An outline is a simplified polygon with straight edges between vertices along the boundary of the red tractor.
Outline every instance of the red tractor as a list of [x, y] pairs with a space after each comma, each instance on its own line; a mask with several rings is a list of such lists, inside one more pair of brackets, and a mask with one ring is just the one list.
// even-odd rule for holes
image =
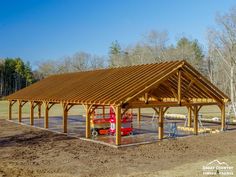
[[[109, 112], [110, 113], [106, 113], [105, 105], [101, 107], [98, 107], [94, 112], [92, 116], [91, 123], [91, 134], [94, 138], [95, 137], [99, 135], [106, 135], [110, 134], [111, 135], [115, 135], [116, 129], [116, 118], [115, 113], [112, 107], [110, 107]], [[133, 133], [132, 120], [132, 116], [133, 116], [131, 112], [124, 114], [121, 120], [121, 135], [130, 135]]]

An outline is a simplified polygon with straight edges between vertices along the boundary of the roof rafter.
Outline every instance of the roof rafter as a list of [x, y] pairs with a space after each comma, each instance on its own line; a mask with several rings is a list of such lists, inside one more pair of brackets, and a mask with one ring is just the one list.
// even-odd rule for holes
[[174, 61], [150, 64], [96, 70], [65, 74], [55, 75], [49, 77], [29, 86], [12, 94], [7, 97], [8, 100], [22, 101], [25, 102], [29, 101], [50, 103], [50, 105], [61, 103], [68, 105], [80, 104], [87, 105], [110, 105], [117, 106], [127, 104], [131, 105], [140, 101], [139, 97], [143, 97], [142, 101], [147, 107], [151, 103], [156, 103], [156, 106], [163, 104], [179, 105], [200, 104], [216, 104], [220, 105], [230, 100], [228, 96], [227, 96], [203, 76], [189, 64], [185, 60]]

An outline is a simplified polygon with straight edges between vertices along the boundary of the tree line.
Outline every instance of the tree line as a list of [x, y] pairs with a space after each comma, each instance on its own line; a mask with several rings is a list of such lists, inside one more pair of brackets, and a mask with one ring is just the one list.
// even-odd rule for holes
[[0, 97], [5, 96], [10, 94], [31, 84], [34, 82], [35, 82], [35, 78], [33, 77], [33, 73], [30, 65], [29, 62], [25, 62], [20, 58], [7, 58], [5, 59], [0, 59]]
[[175, 43], [169, 43], [168, 31], [161, 31], [153, 30], [143, 36], [140, 42], [127, 46], [121, 46], [119, 42], [117, 41], [112, 42], [109, 48], [109, 54], [107, 57], [94, 55], [84, 52], [78, 52], [71, 56], [67, 56], [56, 60], [49, 60], [38, 63], [37, 69], [33, 71], [29, 63], [19, 58], [14, 59], [10, 58], [0, 60], [0, 71], [1, 75], [0, 84], [0, 92], [1, 96], [5, 96], [34, 82], [53, 74], [72, 72], [110, 67], [125, 66], [175, 60], [180, 60], [185, 59], [222, 90], [231, 96], [231, 99], [234, 103], [235, 97], [235, 77], [236, 55], [236, 6], [223, 15], [220, 14], [216, 15], [216, 28], [207, 29], [207, 46], [202, 46], [197, 39], [193, 39], [183, 36], [177, 39]]

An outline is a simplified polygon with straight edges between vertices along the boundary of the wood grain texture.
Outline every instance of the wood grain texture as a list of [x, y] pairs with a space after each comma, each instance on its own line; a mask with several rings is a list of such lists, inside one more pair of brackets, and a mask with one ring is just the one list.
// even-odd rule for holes
[[[162, 100], [162, 102], [177, 102], [179, 104], [186, 103], [195, 104], [208, 103], [210, 104], [215, 103], [222, 106], [225, 102], [229, 101], [229, 97], [221, 91], [185, 61], [181, 60], [182, 61], [172, 61], [152, 64], [148, 64], [124, 67], [113, 68], [79, 72], [56, 75], [51, 76], [14, 93], [7, 97], [8, 100], [16, 100], [42, 102], [79, 104], [110, 105], [119, 106], [124, 103], [130, 103], [148, 92], [148, 99]], [[181, 78], [178, 78], [178, 74], [181, 69]]]

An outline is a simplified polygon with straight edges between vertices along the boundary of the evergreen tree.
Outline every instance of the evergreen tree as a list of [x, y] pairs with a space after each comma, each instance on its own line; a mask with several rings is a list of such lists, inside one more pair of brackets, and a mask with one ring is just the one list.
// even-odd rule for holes
[[115, 42], [112, 42], [109, 52], [109, 65], [112, 66], [121, 66], [122, 64], [122, 53], [120, 43], [119, 45], [118, 41], [113, 41]]

